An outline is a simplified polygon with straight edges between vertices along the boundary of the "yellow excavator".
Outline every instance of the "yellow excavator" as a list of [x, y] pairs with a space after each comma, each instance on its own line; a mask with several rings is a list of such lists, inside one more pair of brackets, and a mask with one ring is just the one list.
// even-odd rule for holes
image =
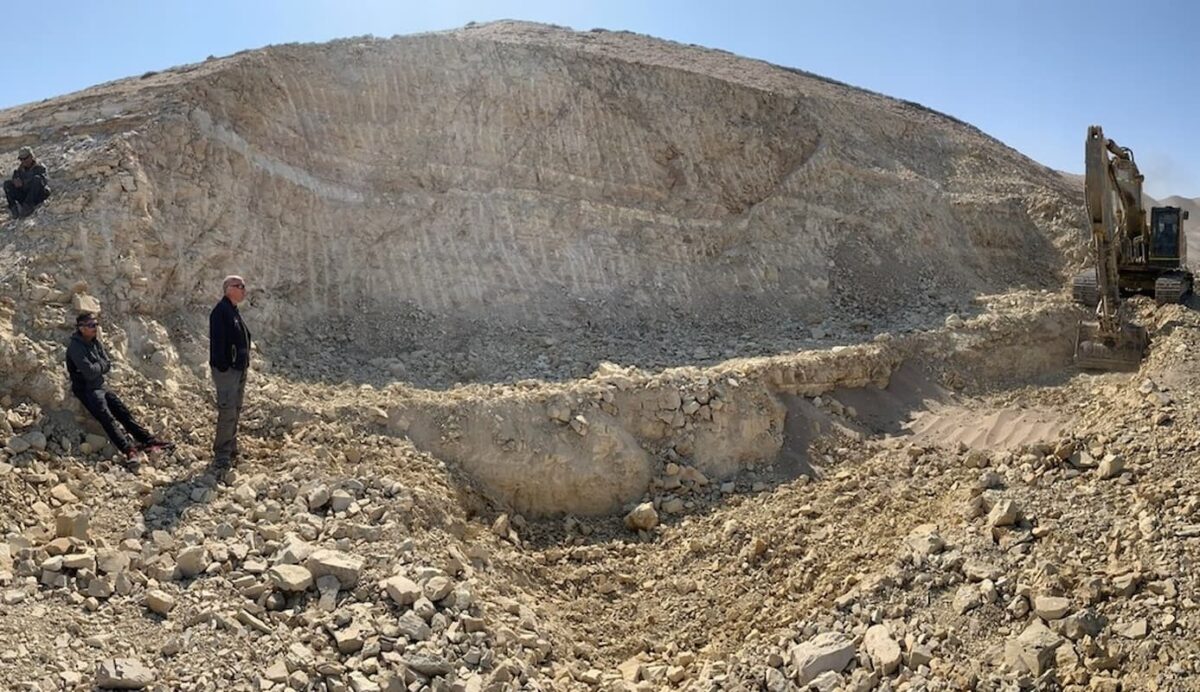
[[1155, 207], [1151, 211], [1149, 224], [1142, 198], [1143, 180], [1131, 150], [1105, 138], [1101, 126], [1090, 126], [1085, 145], [1085, 197], [1093, 243], [1094, 266], [1076, 277], [1071, 288], [1076, 301], [1095, 309], [1096, 320], [1080, 322], [1075, 345], [1075, 363], [1083, 368], [1106, 370], [1136, 370], [1150, 345], [1146, 329], [1130, 323], [1121, 294], [1152, 292], [1159, 303], [1180, 302], [1192, 290], [1193, 276], [1186, 265], [1186, 240], [1182, 223], [1189, 215], [1177, 207]]

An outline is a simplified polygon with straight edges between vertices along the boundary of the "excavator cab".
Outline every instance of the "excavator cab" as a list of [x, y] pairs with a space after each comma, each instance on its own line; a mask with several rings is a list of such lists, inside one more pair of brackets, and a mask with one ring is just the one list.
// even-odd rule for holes
[[1186, 237], [1183, 232], [1182, 221], [1188, 219], [1188, 212], [1176, 207], [1154, 207], [1151, 211], [1149, 262], [1157, 266], [1176, 268], [1184, 263], [1186, 256]]

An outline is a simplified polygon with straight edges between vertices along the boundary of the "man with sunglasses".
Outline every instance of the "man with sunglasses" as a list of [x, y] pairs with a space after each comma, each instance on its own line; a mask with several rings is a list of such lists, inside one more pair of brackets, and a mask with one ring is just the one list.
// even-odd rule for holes
[[[128, 409], [117, 395], [105, 388], [104, 376], [111, 370], [110, 360], [98, 336], [99, 326], [93, 313], [83, 312], [76, 317], [76, 329], [68, 343], [66, 363], [71, 382], [72, 392], [99, 423], [114, 446], [130, 461], [136, 461], [142, 452], [172, 447], [169, 443], [159, 440], [133, 419]], [[132, 437], [133, 441], [116, 427], [117, 420]]]
[[211, 370], [216, 392], [217, 420], [213, 446], [213, 466], [219, 469], [229, 468], [238, 457], [237, 430], [243, 405], [250, 357], [251, 334], [242, 319], [238, 307], [246, 298], [246, 285], [242, 276], [232, 275], [224, 279], [222, 285], [223, 296], [210, 313], [209, 325]]
[[30, 147], [22, 147], [18, 154], [19, 163], [10, 180], [5, 180], [3, 186], [8, 210], [14, 219], [30, 215], [39, 204], [49, 197], [50, 193], [45, 166], [37, 162]]

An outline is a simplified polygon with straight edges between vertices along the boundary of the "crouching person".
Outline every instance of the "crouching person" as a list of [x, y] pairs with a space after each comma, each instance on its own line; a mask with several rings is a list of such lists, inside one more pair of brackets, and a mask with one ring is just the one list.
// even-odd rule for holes
[[[136, 461], [142, 452], [171, 447], [170, 443], [160, 440], [152, 435], [134, 419], [128, 409], [117, 395], [105, 388], [105, 375], [111, 370], [111, 363], [103, 346], [98, 337], [98, 321], [92, 313], [84, 312], [77, 316], [76, 328], [67, 346], [66, 366], [71, 380], [72, 392], [89, 412], [101, 425], [110, 441], [129, 460]], [[115, 426], [117, 421], [132, 436], [132, 440]]]

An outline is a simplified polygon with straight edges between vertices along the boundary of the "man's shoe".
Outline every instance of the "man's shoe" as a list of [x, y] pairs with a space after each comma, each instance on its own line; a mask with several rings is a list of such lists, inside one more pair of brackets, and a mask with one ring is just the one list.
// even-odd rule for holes
[[148, 453], [163, 450], [168, 451], [172, 451], [176, 448], [173, 443], [155, 438], [152, 438], [140, 446], [141, 450]]
[[142, 450], [136, 447], [131, 447], [124, 452], [125, 460], [125, 464], [127, 468], [136, 469], [140, 464], [146, 460], [146, 455]]

